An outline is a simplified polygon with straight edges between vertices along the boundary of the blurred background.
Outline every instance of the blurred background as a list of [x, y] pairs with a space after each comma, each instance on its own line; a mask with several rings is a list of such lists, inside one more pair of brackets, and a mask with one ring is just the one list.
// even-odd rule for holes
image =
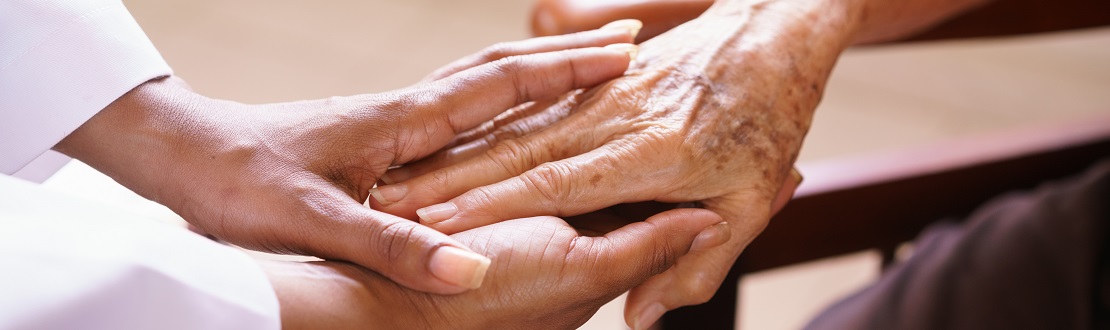
[[[529, 37], [528, 21], [532, 0], [409, 0], [403, 1], [363, 0], [303, 1], [281, 0], [125, 0], [128, 7], [178, 75], [203, 94], [248, 103], [275, 102], [384, 91], [410, 85], [435, 68], [494, 43]], [[816, 162], [1036, 124], [1096, 117], [1110, 112], [1110, 28], [1023, 37], [919, 43], [853, 49], [843, 56], [833, 76], [799, 161]], [[877, 278], [880, 258], [870, 251], [856, 254], [745, 276], [741, 286], [741, 327], [749, 329], [796, 329], [827, 304]], [[134, 195], [85, 165], [73, 161], [43, 185], [88, 199], [127, 208], [164, 221], [181, 222], [172, 212]], [[624, 329], [620, 298], [602, 309], [583, 329]]]

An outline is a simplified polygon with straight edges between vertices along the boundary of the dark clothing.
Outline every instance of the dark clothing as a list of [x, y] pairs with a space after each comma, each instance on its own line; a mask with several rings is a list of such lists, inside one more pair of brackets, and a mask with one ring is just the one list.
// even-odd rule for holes
[[913, 256], [903, 263], [893, 266], [873, 285], [831, 306], [808, 325], [806, 329], [1110, 329], [1110, 162], [1103, 162], [1079, 177], [1043, 185], [1034, 191], [1008, 194], [989, 202], [975, 212], [962, 224], [944, 223], [931, 226], [916, 241]]

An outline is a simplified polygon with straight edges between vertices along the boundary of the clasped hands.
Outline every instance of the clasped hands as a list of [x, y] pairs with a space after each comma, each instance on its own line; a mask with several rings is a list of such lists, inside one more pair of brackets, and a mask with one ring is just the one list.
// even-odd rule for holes
[[[807, 50], [804, 38], [772, 38], [755, 28], [739, 41], [726, 34], [704, 33], [735, 29], [737, 18], [705, 16], [645, 42], [628, 74], [598, 87], [572, 92], [557, 99], [526, 104], [513, 109], [482, 126], [459, 134], [447, 147], [430, 156], [385, 173], [380, 186], [372, 191], [372, 207], [420, 222], [450, 234], [510, 219], [539, 215], [576, 216], [619, 204], [649, 201], [676, 203], [696, 201], [728, 221], [705, 231], [699, 239], [723, 243], [717, 248], [693, 251], [677, 260], [676, 265], [632, 288], [625, 309], [625, 321], [636, 330], [652, 325], [665, 311], [710, 300], [740, 253], [763, 230], [769, 219], [790, 197], [802, 178], [791, 169], [831, 66], [828, 44]], [[795, 58], [813, 55], [813, 63]]]
[[[194, 225], [223, 240], [252, 249], [317, 256], [331, 261], [316, 263], [264, 263], [282, 305], [283, 324], [288, 327], [359, 327], [377, 325], [444, 327], [574, 327], [584, 322], [600, 305], [633, 287], [625, 319], [637, 329], [648, 326], [667, 310], [708, 300], [740, 251], [762, 229], [773, 210], [785, 203], [799, 179], [787, 175], [805, 126], [780, 127], [785, 121], [766, 111], [722, 112], [767, 100], [763, 98], [724, 99], [713, 89], [719, 84], [700, 75], [686, 75], [667, 48], [646, 44], [639, 58], [631, 43], [639, 26], [626, 20], [599, 30], [499, 45], [445, 67], [418, 85], [393, 92], [278, 104], [248, 105], [202, 97], [174, 78], [149, 81], [125, 95], [54, 147], [89, 164], [140, 194], [168, 206]], [[674, 203], [700, 201], [707, 209], [668, 209], [657, 204], [617, 205], [645, 201]], [[371, 209], [362, 205], [372, 194]]]

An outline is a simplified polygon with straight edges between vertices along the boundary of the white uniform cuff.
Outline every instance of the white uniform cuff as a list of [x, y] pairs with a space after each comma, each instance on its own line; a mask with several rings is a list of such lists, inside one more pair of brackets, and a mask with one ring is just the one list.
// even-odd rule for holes
[[[35, 0], [27, 1], [15, 0], [2, 8], [16, 12], [0, 13], [0, 20], [42, 21], [48, 26], [25, 26], [27, 31], [0, 31], [8, 42], [0, 42], [7, 49], [0, 51], [0, 153], [0, 173], [12, 174], [49, 149], [98, 112], [122, 95], [147, 80], [172, 74], [171, 70], [120, 1], [80, 1], [79, 10], [65, 7], [64, 2]], [[29, 34], [42, 38], [24, 38]], [[103, 4], [95, 8], [89, 4]]]

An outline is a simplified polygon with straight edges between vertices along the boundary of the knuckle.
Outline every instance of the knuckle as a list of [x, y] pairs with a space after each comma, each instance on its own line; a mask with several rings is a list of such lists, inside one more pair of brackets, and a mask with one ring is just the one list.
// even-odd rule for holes
[[655, 247], [652, 252], [652, 261], [651, 270], [653, 274], [658, 274], [662, 273], [668, 269], [675, 263], [677, 256], [675, 249], [669, 244], [662, 244]]
[[521, 143], [515, 140], [503, 140], [486, 153], [493, 163], [501, 167], [504, 171], [510, 175], [514, 175], [534, 166], [535, 162], [535, 158], [531, 150]]
[[421, 188], [437, 195], [445, 195], [452, 185], [453, 181], [453, 172], [446, 170], [432, 171], [428, 177], [428, 183]]
[[467, 215], [482, 216], [497, 216], [492, 210], [481, 206], [493, 206], [498, 205], [497, 198], [497, 194], [487, 186], [483, 186], [472, 190], [460, 197], [463, 199], [468, 207], [463, 210], [460, 210], [460, 213], [466, 213]]
[[514, 44], [510, 42], [499, 42], [484, 49], [480, 53], [480, 57], [486, 62], [493, 62], [510, 56], [514, 53], [512, 50], [516, 48]]
[[564, 216], [559, 205], [569, 200], [568, 192], [571, 190], [567, 188], [571, 183], [571, 171], [565, 164], [559, 163], [547, 163], [531, 170], [525, 173], [521, 176], [522, 181], [527, 185], [529, 189], [538, 192], [542, 198], [553, 206], [556, 211], [556, 215]]
[[501, 73], [512, 74], [518, 72], [525, 67], [525, 59], [521, 56], [508, 56], [496, 60], [491, 63], [492, 68], [496, 71]]
[[719, 286], [719, 282], [711, 280], [705, 276], [692, 276], [683, 281], [683, 292], [686, 292], [685, 298], [686, 298], [685, 304], [702, 304], [708, 302], [715, 294]]
[[512, 139], [518, 138], [526, 134], [528, 128], [523, 125], [514, 123], [514, 124], [507, 125], [494, 130], [490, 136], [493, 142], [500, 141], [508, 141]]
[[529, 83], [535, 81], [543, 82], [543, 79], [529, 79], [533, 77], [526, 76], [527, 60], [522, 56], [512, 56], [500, 59], [492, 63], [493, 70], [500, 75], [505, 76], [511, 81], [511, 84], [516, 92], [514, 104], [521, 104], [531, 99], [532, 91]]
[[396, 266], [407, 260], [406, 255], [408, 252], [410, 244], [416, 237], [416, 226], [411, 224], [400, 221], [383, 224], [381, 228], [371, 235], [369, 235], [370, 242], [369, 246], [375, 255], [379, 257], [378, 266], [394, 271]]

